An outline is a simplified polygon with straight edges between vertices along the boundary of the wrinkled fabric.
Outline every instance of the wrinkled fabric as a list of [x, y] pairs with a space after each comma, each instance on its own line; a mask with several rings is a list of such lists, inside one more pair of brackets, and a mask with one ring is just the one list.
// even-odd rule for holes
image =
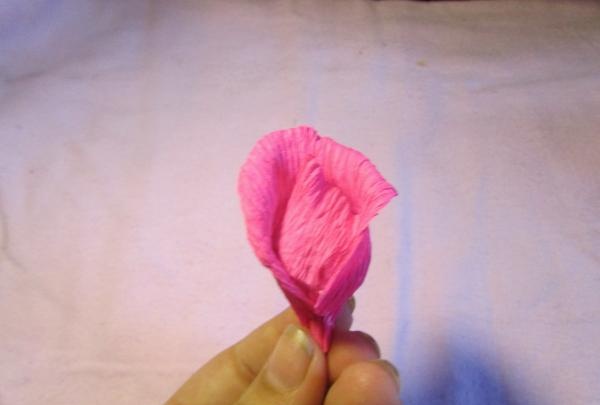
[[276, 131], [267, 135], [257, 143], [240, 172], [238, 187], [250, 242], [261, 262], [270, 269], [304, 325], [308, 328], [323, 350], [328, 349], [332, 329], [341, 307], [363, 282], [370, 262], [371, 246], [368, 228], [369, 221], [396, 195], [396, 191], [381, 175], [370, 161], [359, 152], [341, 145], [326, 137], [320, 137], [314, 129], [304, 126], [287, 130]]
[[240, 167], [262, 133], [306, 123], [367, 155], [399, 193], [369, 226], [373, 244], [369, 273], [355, 295], [354, 328], [368, 332], [400, 372], [404, 405], [600, 405], [600, 151], [600, 3], [596, 1], [291, 1], [3, 0], [0, 9], [0, 404], [97, 405], [162, 404], [201, 365], [288, 305], [269, 272], [261, 266], [247, 240], [236, 187]]

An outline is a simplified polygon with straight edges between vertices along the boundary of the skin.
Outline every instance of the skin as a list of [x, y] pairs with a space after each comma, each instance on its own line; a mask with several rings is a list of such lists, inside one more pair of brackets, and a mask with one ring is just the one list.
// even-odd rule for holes
[[[220, 353], [201, 368], [167, 401], [165, 405], [353, 405], [367, 404], [372, 405], [400, 405], [398, 373], [392, 364], [380, 358], [379, 349], [374, 339], [364, 332], [350, 330], [354, 301], [350, 300], [346, 305], [337, 323], [329, 353], [323, 354], [305, 330], [301, 329], [297, 318], [290, 308], [263, 324], [239, 342]], [[275, 357], [276, 348], [286, 344], [289, 334], [301, 340], [303, 348], [311, 348], [307, 351], [301, 351], [298, 356], [308, 356], [307, 370], [299, 385], [284, 389], [269, 382], [267, 367], [269, 359]], [[289, 364], [299, 364], [307, 357], [285, 358]]]

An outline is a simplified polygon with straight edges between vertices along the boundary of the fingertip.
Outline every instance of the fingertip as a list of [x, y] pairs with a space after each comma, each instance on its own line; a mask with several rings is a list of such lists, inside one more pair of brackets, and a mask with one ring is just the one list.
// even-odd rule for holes
[[372, 360], [355, 363], [344, 369], [339, 377], [333, 384], [329, 390], [325, 401], [325, 405], [357, 405], [367, 403], [371, 405], [400, 405], [399, 391], [400, 385], [397, 375], [394, 371], [395, 367], [385, 360]]
[[399, 371], [390, 361], [383, 359], [379, 359], [371, 361], [371, 363], [379, 366], [385, 370], [394, 382], [396, 389], [396, 391], [399, 395], [401, 387]]
[[376, 358], [379, 358], [381, 356], [381, 352], [379, 346], [377, 342], [372, 336], [365, 332], [361, 331], [354, 331], [355, 336], [356, 334], [356, 339], [359, 339], [363, 344], [365, 346], [375, 353]]
[[331, 382], [335, 381], [341, 374], [344, 369], [355, 363], [378, 359], [380, 355], [379, 347], [374, 339], [366, 333], [361, 331], [335, 331], [330, 350], [328, 354], [328, 375]]

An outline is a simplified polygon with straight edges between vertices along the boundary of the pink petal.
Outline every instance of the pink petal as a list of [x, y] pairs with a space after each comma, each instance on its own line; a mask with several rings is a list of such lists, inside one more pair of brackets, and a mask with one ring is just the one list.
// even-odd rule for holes
[[247, 229], [248, 238], [255, 252], [261, 263], [272, 270], [279, 283], [284, 285], [286, 289], [298, 297], [302, 297], [303, 293], [297, 288], [295, 283], [289, 276], [275, 251], [274, 246], [275, 241], [279, 239], [279, 227], [290, 195], [296, 180], [297, 173], [306, 160], [308, 155], [314, 148], [313, 144], [319, 138], [315, 131], [306, 127], [301, 127], [290, 130], [277, 131], [263, 137], [255, 146], [241, 169], [238, 181], [238, 189]]
[[342, 306], [364, 280], [370, 259], [370, 242], [367, 224], [396, 193], [392, 186], [383, 179], [374, 166], [359, 152], [343, 146], [328, 138], [321, 138], [311, 127], [300, 127], [292, 129], [274, 132], [263, 137], [256, 145], [240, 172], [239, 190], [250, 243], [261, 262], [270, 269], [304, 325], [308, 327], [323, 350], [327, 350], [333, 325]]

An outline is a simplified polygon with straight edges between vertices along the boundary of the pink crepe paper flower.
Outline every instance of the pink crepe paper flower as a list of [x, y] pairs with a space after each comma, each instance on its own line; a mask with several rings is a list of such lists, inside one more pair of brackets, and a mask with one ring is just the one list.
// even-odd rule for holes
[[240, 171], [238, 188], [250, 243], [262, 264], [270, 269], [301, 321], [324, 351], [328, 351], [333, 325], [343, 305], [363, 282], [370, 260], [371, 247], [368, 226], [370, 221], [397, 193], [366, 157], [359, 152], [339, 144], [329, 138], [319, 136], [313, 128], [304, 126], [296, 128], [272, 132], [258, 141]]

